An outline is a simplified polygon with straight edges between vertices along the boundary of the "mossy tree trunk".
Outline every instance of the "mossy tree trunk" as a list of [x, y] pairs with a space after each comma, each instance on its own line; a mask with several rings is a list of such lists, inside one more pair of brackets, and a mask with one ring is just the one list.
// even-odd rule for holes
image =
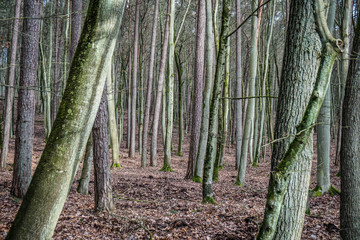
[[125, 0], [90, 0], [88, 12], [71, 68], [67, 84], [57, 117], [54, 123], [53, 128], [33, 177], [30, 185], [6, 239], [51, 239], [57, 222], [65, 202], [92, 128], [99, 105], [111, 59], [115, 45], [125, 5]]
[[[209, 136], [208, 136], [206, 152], [204, 163], [204, 169], [202, 190], [203, 200], [204, 203], [214, 203], [213, 193], [212, 188], [214, 165], [216, 156], [218, 125], [219, 104], [222, 90], [222, 77], [224, 70], [225, 59], [227, 52], [227, 45], [228, 43], [227, 36], [229, 29], [230, 10], [231, 8], [230, 4], [230, 0], [223, 0], [223, 6], [221, 30], [219, 41], [219, 52], [217, 58], [214, 84], [212, 94], [212, 98], [210, 107], [209, 124]], [[208, 0], [207, 5], [207, 16], [209, 16], [208, 13], [211, 12], [211, 5]], [[211, 75], [207, 75], [206, 77], [211, 77]], [[212, 21], [208, 21], [207, 24], [208, 24]]]
[[30, 183], [31, 179], [32, 154], [33, 150], [34, 127], [35, 109], [35, 91], [32, 87], [36, 85], [38, 60], [40, 28], [40, 19], [42, 6], [42, 2], [39, 0], [35, 1], [25, 0], [23, 10], [24, 8], [23, 15], [24, 15], [22, 44], [20, 60], [20, 76], [19, 85], [21, 88], [18, 93], [18, 110], [16, 130], [15, 152], [13, 178], [12, 183], [11, 194], [16, 197], [23, 198]]
[[[202, 111], [203, 91], [204, 85], [204, 76], [205, 54], [205, 23], [206, 19], [205, 10], [205, 0], [198, 0], [197, 11], [196, 42], [195, 51], [194, 82], [193, 86], [194, 90], [192, 105], [191, 135], [188, 165], [185, 179], [191, 179], [194, 177], [194, 173], [199, 142], [200, 134], [201, 121]], [[190, 95], [190, 92], [187, 93]], [[196, 175], [203, 176], [198, 174]]]

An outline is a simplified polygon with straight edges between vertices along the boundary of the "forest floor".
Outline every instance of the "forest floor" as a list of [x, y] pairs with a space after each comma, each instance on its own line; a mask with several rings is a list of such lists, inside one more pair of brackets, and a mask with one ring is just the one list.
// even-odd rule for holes
[[[122, 162], [123, 169], [112, 169], [112, 175], [113, 197], [116, 208], [111, 214], [94, 212], [93, 177], [90, 183], [90, 195], [86, 196], [81, 195], [76, 192], [78, 174], [58, 222], [53, 239], [149, 239], [151, 234], [154, 239], [254, 239], [262, 220], [267, 191], [270, 166], [270, 154], [256, 167], [249, 166], [247, 170], [246, 187], [233, 186], [236, 178], [234, 149], [226, 150], [224, 169], [219, 172], [219, 181], [214, 184], [215, 199], [218, 205], [202, 205], [201, 200], [201, 184], [184, 179], [186, 170], [189, 145], [189, 139], [185, 138], [183, 157], [175, 156], [178, 138], [174, 138], [172, 165], [174, 172], [160, 172], [162, 161], [162, 151], [158, 155], [158, 167], [140, 168], [140, 155], [133, 159], [127, 158], [128, 154], [126, 148], [121, 148]], [[305, 217], [302, 239], [339, 239], [339, 214], [340, 196], [334, 196], [327, 195], [310, 199], [311, 214]], [[12, 164], [14, 156], [14, 139], [11, 139], [8, 170], [0, 172], [0, 238], [4, 238], [9, 228], [22, 201], [9, 195], [12, 177]], [[33, 164], [33, 171], [39, 160], [45, 144], [41, 117], [36, 119]], [[335, 176], [339, 169], [332, 165], [331, 170], [332, 184], [339, 189], [339, 178]], [[316, 184], [316, 154], [314, 154], [311, 185], [313, 189]], [[159, 150], [162, 150], [162, 145], [159, 140]]]

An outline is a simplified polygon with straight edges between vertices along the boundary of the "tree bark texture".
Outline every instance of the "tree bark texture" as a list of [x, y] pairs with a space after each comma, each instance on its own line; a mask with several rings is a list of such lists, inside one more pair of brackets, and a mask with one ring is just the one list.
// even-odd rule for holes
[[194, 177], [194, 171], [199, 142], [201, 125], [202, 107], [203, 96], [204, 80], [205, 51], [205, 27], [206, 17], [205, 0], [199, 0], [197, 5], [197, 23], [196, 38], [195, 55], [194, 78], [194, 90], [192, 114], [190, 146], [188, 162], [187, 170], [185, 178], [190, 179]]
[[108, 116], [106, 94], [106, 88], [105, 86], [98, 111], [95, 120], [92, 131], [93, 136], [94, 176], [94, 181], [95, 211], [105, 211], [110, 212], [114, 207], [112, 196], [112, 192], [110, 170], [109, 148], [108, 137], [107, 122], [108, 124]]
[[71, 11], [72, 11], [71, 20], [71, 33], [70, 52], [69, 57], [70, 61], [69, 61], [71, 65], [71, 63], [75, 54], [76, 48], [77, 45], [80, 38], [81, 33], [82, 19], [82, 0], [72, 0]]
[[35, 104], [35, 92], [34, 88], [36, 84], [38, 60], [40, 28], [40, 19], [42, 6], [42, 2], [39, 0], [36, 1], [24, 0], [24, 15], [22, 44], [20, 62], [20, 79], [19, 84], [20, 88], [18, 94], [18, 110], [16, 132], [15, 154], [12, 186], [11, 190], [11, 194], [19, 198], [23, 198], [30, 183], [31, 179], [31, 171], [33, 144], [34, 132]]
[[81, 176], [79, 180], [79, 184], [77, 190], [80, 194], [84, 195], [88, 195], [89, 193], [89, 185], [93, 162], [93, 139], [91, 134], [86, 145], [85, 154]]

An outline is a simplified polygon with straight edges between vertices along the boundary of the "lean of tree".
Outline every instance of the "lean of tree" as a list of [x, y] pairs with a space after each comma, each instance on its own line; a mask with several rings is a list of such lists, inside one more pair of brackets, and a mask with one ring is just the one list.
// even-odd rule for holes
[[99, 105], [111, 59], [115, 46], [125, 5], [125, 0], [90, 0], [88, 11], [84, 26], [73, 61], [63, 98], [53, 128], [30, 185], [6, 239], [51, 239], [57, 222], [67, 197], [75, 173], [77, 169], [87, 141], [92, 128]]

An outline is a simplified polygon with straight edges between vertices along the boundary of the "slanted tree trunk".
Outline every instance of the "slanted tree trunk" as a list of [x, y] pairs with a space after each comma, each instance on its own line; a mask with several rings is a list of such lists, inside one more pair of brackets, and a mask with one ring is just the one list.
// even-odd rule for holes
[[16, 132], [14, 167], [11, 194], [16, 197], [23, 198], [30, 183], [31, 179], [31, 172], [34, 130], [35, 106], [35, 95], [34, 86], [36, 85], [39, 47], [38, 43], [40, 34], [40, 19], [42, 6], [42, 2], [40, 0], [34, 1], [24, 0], [24, 16], [22, 44], [20, 61], [20, 79], [19, 84], [20, 88], [18, 94], [18, 110]]
[[147, 89], [146, 102], [144, 116], [143, 140], [142, 148], [142, 157], [141, 166], [146, 168], [147, 164], [148, 134], [149, 128], [150, 112], [151, 102], [152, 90], [154, 75], [155, 52], [156, 48], [157, 25], [158, 23], [158, 10], [159, 0], [156, 0], [155, 3], [154, 12], [153, 27], [151, 43], [150, 61], [149, 64], [149, 72], [147, 85]]
[[138, 63], [138, 59], [139, 37], [140, 4], [140, 0], [136, 0], [135, 26], [134, 27], [134, 40], [133, 61], [133, 69], [131, 87], [131, 121], [130, 136], [130, 140], [129, 157], [131, 158], [135, 157], [136, 141], [136, 108], [137, 100], [136, 102], [137, 96], [137, 83]]
[[[248, 101], [244, 126], [244, 130], [242, 138], [241, 152], [240, 159], [240, 164], [238, 169], [238, 173], [235, 185], [243, 186], [245, 183], [245, 179], [247, 163], [248, 153], [253, 150], [248, 148], [251, 146], [251, 137], [256, 133], [252, 133], [254, 124], [255, 116], [255, 106], [256, 98], [249, 98]], [[250, 62], [249, 83], [249, 96], [254, 97], [256, 93], [256, 88], [257, 62], [258, 55], [257, 42], [257, 31], [258, 25], [257, 21], [258, 17], [256, 15], [252, 17], [251, 24], [252, 25], [251, 30]], [[258, 7], [258, 0], [254, 0], [252, 3], [252, 7], [253, 11]]]
[[[191, 132], [190, 146], [187, 171], [185, 178], [190, 179], [194, 177], [194, 172], [199, 143], [201, 122], [204, 81], [204, 75], [205, 53], [205, 25], [206, 17], [205, 0], [199, 0], [197, 4], [197, 19], [196, 42], [195, 50], [194, 83], [194, 95], [192, 105], [193, 105], [192, 109]], [[199, 173], [198, 176], [202, 176], [203, 175]]]
[[[223, 6], [221, 31], [219, 39], [219, 52], [217, 58], [215, 77], [210, 108], [209, 125], [209, 133], [204, 164], [204, 169], [202, 191], [203, 203], [215, 203], [213, 196], [212, 184], [213, 178], [214, 164], [216, 155], [218, 118], [219, 108], [219, 103], [222, 90], [222, 75], [223, 73], [228, 41], [227, 40], [227, 35], [229, 30], [230, 8], [230, 0], [223, 0]], [[211, 5], [208, 0], [206, 7], [207, 17], [212, 16], [208, 13], [211, 12]], [[213, 30], [207, 29], [207, 34], [212, 33]], [[207, 24], [210, 24], [212, 21], [208, 19]], [[212, 77], [212, 73], [206, 76], [208, 77]], [[206, 36], [209, 38], [209, 35]]]
[[[92, 127], [100, 102], [102, 92], [105, 84], [106, 76], [114, 50], [126, 0], [90, 0], [87, 16], [78, 46], [71, 68], [64, 95], [59, 110], [58, 116], [54, 123], [53, 128], [33, 177], [30, 185], [6, 239], [51, 239], [57, 222], [67, 197]], [[34, 1], [29, 1], [29, 8], [34, 5]]]
[[157, 164], [157, 149], [158, 131], [160, 116], [161, 106], [162, 102], [163, 88], [165, 76], [166, 67], [167, 59], [167, 55], [169, 43], [169, 22], [170, 4], [169, 0], [168, 1], [168, 7], [166, 20], [165, 24], [163, 44], [162, 48], [161, 57], [160, 67], [159, 71], [158, 80], [157, 93], [156, 97], [154, 113], [153, 122], [153, 131], [152, 135], [151, 148], [150, 165], [152, 166], [156, 166]]
[[343, 122], [340, 157], [341, 189], [340, 220], [340, 234], [342, 239], [351, 240], [360, 239], [360, 187], [359, 189], [360, 183], [360, 145], [359, 141], [360, 135], [360, 66], [360, 55], [358, 54], [360, 49], [360, 23], [359, 19], [356, 27], [352, 53], [358, 56], [350, 61], [349, 72], [347, 77], [342, 118], [343, 116], [342, 124]]
[[174, 95], [174, 81], [175, 75], [174, 70], [175, 48], [175, 37], [174, 39], [175, 31], [175, 10], [176, 6], [175, 4], [175, 0], [170, 0], [169, 29], [169, 46], [168, 65], [168, 69], [169, 73], [168, 76], [167, 89], [166, 87], [167, 93], [167, 109], [166, 107], [167, 118], [165, 143], [164, 156], [164, 164], [161, 170], [164, 171], [173, 171], [171, 167], [171, 155], [172, 143], [173, 121]]
[[88, 195], [89, 193], [89, 185], [93, 162], [93, 141], [92, 134], [91, 134], [86, 145], [85, 154], [81, 176], [79, 180], [79, 184], [77, 190], [80, 194], [84, 195]]
[[[241, 153], [242, 137], [243, 133], [242, 118], [243, 118], [242, 113], [242, 105], [243, 105], [242, 101], [238, 100], [235, 104], [235, 110], [236, 132], [235, 136], [236, 142], [236, 162], [235, 167], [237, 171], [240, 165]], [[236, 33], [236, 90], [235, 97], [239, 98], [242, 97], [242, 77], [243, 73], [242, 68], [242, 58], [241, 54], [242, 44], [241, 36], [242, 32], [238, 30]], [[241, 18], [241, 0], [236, 0], [236, 11], [237, 27], [241, 24], [242, 19]]]
[[93, 151], [94, 173], [94, 185], [95, 207], [95, 211], [105, 211], [110, 212], [114, 207], [112, 196], [112, 192], [110, 170], [109, 148], [108, 139], [107, 122], [108, 124], [108, 114], [106, 100], [107, 92], [105, 86], [103, 93], [98, 111], [95, 120], [92, 131], [93, 137]]
[[1, 150], [1, 159], [0, 168], [5, 168], [6, 166], [9, 147], [9, 142], [11, 126], [14, 91], [13, 87], [15, 84], [16, 57], [18, 42], [18, 35], [20, 22], [21, 0], [16, 0], [15, 7], [13, 29], [13, 34], [11, 44], [10, 61], [7, 82], [8, 87], [6, 88], [5, 112], [4, 117], [5, 115], [4, 123]]

